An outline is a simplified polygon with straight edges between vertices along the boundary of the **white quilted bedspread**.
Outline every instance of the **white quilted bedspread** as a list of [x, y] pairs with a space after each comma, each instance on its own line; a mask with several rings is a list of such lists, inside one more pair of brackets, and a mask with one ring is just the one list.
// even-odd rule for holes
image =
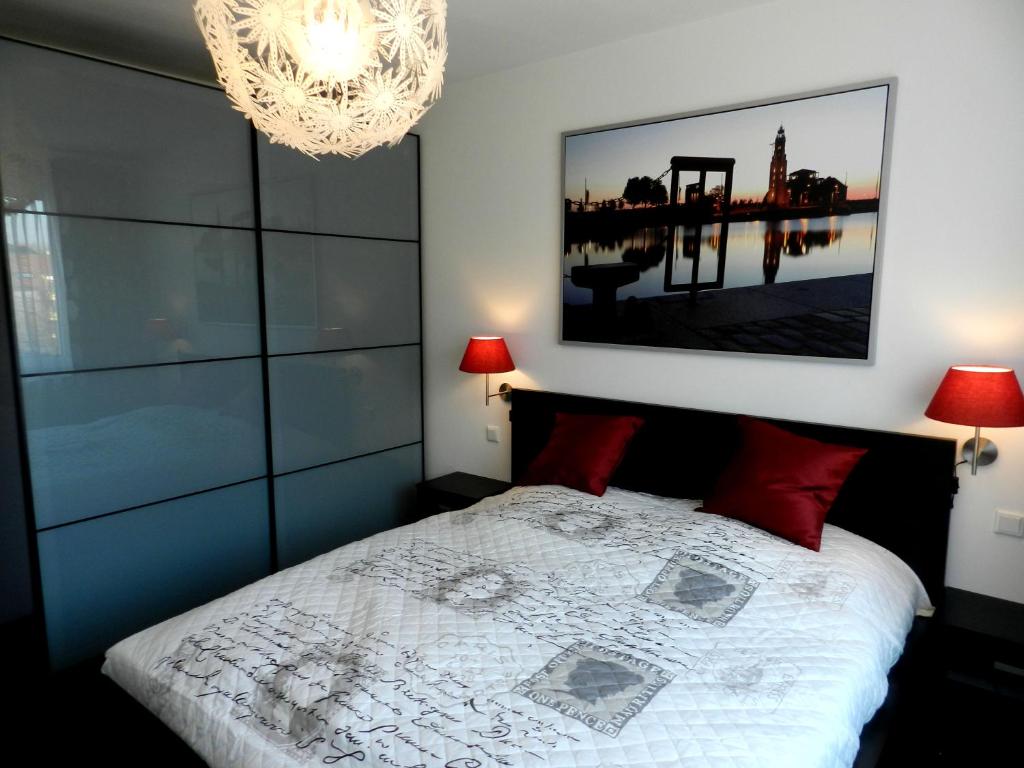
[[104, 671], [176, 731], [214, 768], [319, 765], [419, 768], [592, 768], [848, 766], [856, 754], [860, 729], [885, 698], [887, 671], [898, 657], [916, 610], [928, 600], [913, 572], [890, 552], [828, 524], [818, 554], [741, 523], [696, 511], [697, 504], [611, 489], [602, 499], [555, 486], [517, 488], [461, 512], [448, 513], [350, 544], [139, 633], [109, 649]]

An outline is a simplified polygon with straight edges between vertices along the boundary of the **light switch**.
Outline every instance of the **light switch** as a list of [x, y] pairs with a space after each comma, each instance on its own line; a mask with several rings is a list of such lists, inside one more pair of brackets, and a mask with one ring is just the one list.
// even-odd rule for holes
[[1024, 514], [1007, 510], [996, 510], [995, 532], [1001, 534], [1019, 537], [1024, 537]]
[[499, 443], [500, 441], [499, 430], [498, 426], [492, 425], [488, 425], [486, 428], [487, 441], [494, 443]]

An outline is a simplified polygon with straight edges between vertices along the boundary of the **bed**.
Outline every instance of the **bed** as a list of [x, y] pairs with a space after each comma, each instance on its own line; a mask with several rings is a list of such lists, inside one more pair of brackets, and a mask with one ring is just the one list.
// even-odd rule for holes
[[816, 425], [776, 422], [795, 432], [870, 449], [837, 498], [818, 553], [799, 547], [749, 525], [700, 511], [700, 500], [737, 445], [736, 416], [541, 392], [513, 393], [512, 473], [517, 478], [546, 443], [557, 413], [638, 414], [645, 420], [604, 497], [551, 485], [519, 487], [462, 511], [443, 514], [342, 547], [125, 639], [108, 651], [104, 671], [180, 736], [211, 766], [346, 765], [463, 768], [499, 766], [569, 768], [680, 766], [847, 766], [864, 753], [860, 730], [887, 698], [889, 670], [900, 656], [915, 617], [941, 596], [954, 454], [952, 441]]

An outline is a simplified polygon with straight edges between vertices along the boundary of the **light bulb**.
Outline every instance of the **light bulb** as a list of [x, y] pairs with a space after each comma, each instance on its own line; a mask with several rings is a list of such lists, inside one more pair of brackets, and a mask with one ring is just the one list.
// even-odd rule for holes
[[315, 78], [335, 82], [349, 81], [359, 75], [369, 62], [376, 46], [376, 34], [373, 27], [371, 12], [365, 0], [305, 0], [304, 49], [302, 59], [308, 70]]

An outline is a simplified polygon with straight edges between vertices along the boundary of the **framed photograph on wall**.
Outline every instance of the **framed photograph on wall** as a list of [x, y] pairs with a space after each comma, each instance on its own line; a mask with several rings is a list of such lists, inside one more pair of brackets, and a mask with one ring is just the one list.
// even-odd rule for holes
[[873, 319], [896, 80], [890, 79], [819, 92], [563, 134], [563, 235], [561, 341], [565, 342], [870, 361], [873, 354]]

